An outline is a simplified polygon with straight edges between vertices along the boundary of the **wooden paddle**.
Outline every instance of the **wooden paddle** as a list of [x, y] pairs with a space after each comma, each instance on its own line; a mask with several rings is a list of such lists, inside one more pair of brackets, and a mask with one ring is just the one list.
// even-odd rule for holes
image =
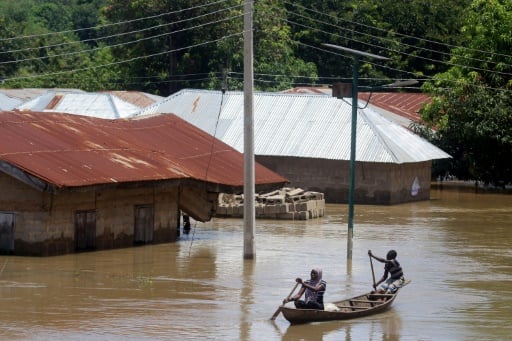
[[368, 252], [370, 260], [371, 267], [373, 280], [373, 286], [375, 290], [376, 284], [374, 270], [373, 265], [372, 258], [370, 254], [371, 252], [371, 250], [368, 251]]
[[[271, 320], [275, 320], [277, 316], [278, 316], [281, 311], [281, 308], [285, 305], [284, 301], [278, 308], [275, 312], [271, 318]], [[287, 297], [287, 299], [288, 301], [296, 289], [299, 284], [297, 281], [295, 285], [293, 288], [290, 293]]]

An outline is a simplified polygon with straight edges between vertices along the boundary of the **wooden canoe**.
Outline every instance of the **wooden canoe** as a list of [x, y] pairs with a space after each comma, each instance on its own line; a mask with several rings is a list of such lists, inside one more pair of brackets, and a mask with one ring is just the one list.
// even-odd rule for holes
[[[302, 309], [298, 309], [290, 307], [282, 307], [281, 311], [286, 319], [292, 324], [300, 324], [312, 322], [317, 322], [358, 318], [375, 314], [380, 313], [386, 310], [390, 307], [397, 296], [400, 289], [393, 294], [374, 294], [368, 293], [325, 305], [325, 310]], [[402, 287], [408, 284], [411, 280], [407, 280]]]

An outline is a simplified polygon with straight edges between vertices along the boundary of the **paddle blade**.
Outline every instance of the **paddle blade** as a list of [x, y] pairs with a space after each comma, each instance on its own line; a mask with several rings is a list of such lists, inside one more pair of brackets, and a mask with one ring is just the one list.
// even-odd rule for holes
[[[281, 312], [281, 308], [284, 306], [284, 302], [283, 300], [283, 304], [279, 306], [275, 313], [274, 314], [271, 318], [271, 320], [275, 320], [275, 319], [279, 314]], [[293, 293], [296, 289], [299, 284], [297, 281], [294, 286], [290, 293], [287, 297], [287, 300], [289, 300]]]
[[279, 307], [278, 308], [273, 315], [270, 320], [275, 320], [280, 313], [281, 311], [281, 306]]

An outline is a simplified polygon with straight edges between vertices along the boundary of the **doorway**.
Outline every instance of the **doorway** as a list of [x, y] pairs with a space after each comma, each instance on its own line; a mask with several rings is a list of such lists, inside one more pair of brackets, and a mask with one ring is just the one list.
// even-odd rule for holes
[[141, 205], [139, 206], [135, 206], [135, 215], [134, 238], [134, 242], [137, 244], [145, 244], [153, 242], [154, 218], [154, 211], [152, 205]]
[[12, 254], [14, 251], [14, 239], [15, 217], [15, 213], [10, 213], [0, 212], [0, 253], [4, 253]]
[[92, 250], [96, 249], [96, 210], [90, 210], [88, 211], [79, 211], [75, 212], [75, 231], [76, 251], [85, 251]]

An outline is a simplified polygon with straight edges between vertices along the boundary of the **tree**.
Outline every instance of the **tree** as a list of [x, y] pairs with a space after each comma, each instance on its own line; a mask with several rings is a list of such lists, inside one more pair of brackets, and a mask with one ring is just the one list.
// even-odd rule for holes
[[512, 2], [505, 0], [475, 0], [469, 8], [466, 22], [462, 29], [465, 40], [464, 47], [453, 49], [451, 62], [454, 66], [446, 72], [436, 75], [432, 81], [425, 84], [424, 89], [433, 95], [433, 102], [424, 108], [421, 114], [427, 128], [436, 128], [435, 140], [438, 145], [453, 156], [453, 160], [445, 171], [462, 179], [480, 180], [487, 183], [504, 184], [512, 182], [512, 56], [508, 54], [512, 49]]
[[447, 70], [445, 62], [449, 59], [449, 43], [457, 46], [463, 11], [472, 0], [454, 0], [447, 2], [436, 0], [412, 0], [406, 1], [384, 0], [379, 1], [369, 0], [346, 1], [334, 0], [312, 2], [308, 0], [298, 0], [291, 2], [285, 1], [293, 38], [301, 42], [297, 49], [300, 57], [316, 64], [320, 75], [332, 77], [351, 78], [352, 73], [350, 56], [342, 56], [318, 51], [322, 43], [330, 43], [391, 58], [382, 68], [371, 63], [362, 64], [360, 70], [361, 85], [381, 85], [391, 79], [399, 79], [430, 76]]
[[[73, 11], [79, 9], [75, 5], [78, 0], [56, 0], [50, 1], [21, 0], [14, 2], [6, 2], [0, 3], [0, 52], [0, 74], [5, 80], [3, 86], [7, 87], [78, 88], [90, 91], [119, 88], [115, 82], [119, 77], [116, 61], [112, 60], [109, 48], [100, 43], [88, 44], [82, 43], [74, 32], [79, 24], [73, 23], [73, 18], [78, 18]], [[88, 28], [81, 28], [80, 33], [96, 31]], [[94, 11], [89, 6], [87, 11]], [[85, 15], [89, 12], [81, 11]]]
[[[135, 33], [124, 36], [115, 41], [120, 46], [113, 49], [116, 58], [132, 60], [129, 64], [124, 65], [126, 77], [137, 79], [147, 79], [139, 86], [166, 95], [185, 87], [211, 88], [220, 89], [223, 70], [227, 70], [230, 77], [228, 81], [230, 90], [242, 89], [243, 59], [243, 2], [235, 0], [206, 4], [202, 1], [184, 1], [166, 0], [149, 2], [132, 0], [110, 0], [104, 12], [107, 19], [112, 23], [127, 21], [126, 24], [115, 26], [119, 32], [131, 31]], [[315, 64], [305, 62], [296, 56], [289, 28], [285, 25], [283, 8], [279, 1], [274, 0], [256, 1], [254, 12], [254, 74], [265, 74], [255, 81], [256, 88], [263, 90], [280, 90], [291, 87], [303, 77], [307, 78], [309, 82], [317, 76]]]

